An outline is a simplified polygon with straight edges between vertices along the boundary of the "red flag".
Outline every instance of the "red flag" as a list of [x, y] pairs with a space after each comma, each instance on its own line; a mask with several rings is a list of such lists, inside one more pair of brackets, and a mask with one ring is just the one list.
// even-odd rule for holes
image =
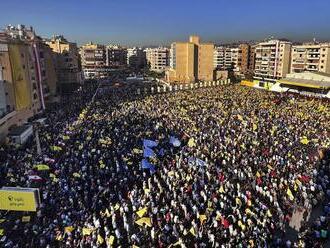
[[221, 219], [222, 224], [225, 228], [229, 228], [229, 226], [230, 224], [228, 220], [223, 217]]

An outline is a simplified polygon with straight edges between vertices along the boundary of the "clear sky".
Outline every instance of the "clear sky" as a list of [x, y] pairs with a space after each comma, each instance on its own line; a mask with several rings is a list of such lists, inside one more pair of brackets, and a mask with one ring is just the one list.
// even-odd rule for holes
[[180, 40], [186, 40], [189, 34], [199, 34], [203, 40], [218, 43], [247, 40], [257, 40], [272, 36], [279, 38], [286, 38], [296, 41], [303, 41], [312, 40], [315, 36], [316, 40], [330, 40], [330, 0], [165, 0], [38, 0], [0, 0], [0, 26], [21, 24], [32, 25], [38, 34], [44, 37], [49, 37], [53, 34], [62, 34], [70, 40], [81, 44], [90, 41], [103, 44], [116, 43], [127, 45], [166, 45], [173, 41]]

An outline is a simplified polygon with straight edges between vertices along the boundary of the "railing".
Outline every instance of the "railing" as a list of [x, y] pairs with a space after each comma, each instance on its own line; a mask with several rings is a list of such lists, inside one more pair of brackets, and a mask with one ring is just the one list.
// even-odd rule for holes
[[216, 87], [214, 86], [226, 85], [230, 84], [230, 79], [226, 79], [228, 80], [208, 81], [188, 84], [172, 85], [167, 85], [154, 87], [146, 88], [147, 87], [137, 89], [137, 93], [138, 95], [145, 94], [156, 94], [170, 92], [180, 91], [185, 90], [189, 90], [201, 88]]

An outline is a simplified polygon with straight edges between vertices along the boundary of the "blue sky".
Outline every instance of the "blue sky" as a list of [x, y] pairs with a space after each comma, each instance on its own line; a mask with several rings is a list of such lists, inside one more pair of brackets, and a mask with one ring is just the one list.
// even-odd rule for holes
[[32, 25], [40, 36], [49, 37], [53, 34], [62, 34], [69, 39], [80, 44], [90, 41], [103, 44], [116, 43], [127, 45], [166, 45], [175, 40], [186, 40], [189, 34], [199, 34], [204, 41], [211, 41], [218, 43], [247, 40], [257, 40], [271, 36], [299, 41], [306, 41], [315, 38], [319, 40], [330, 40], [330, 0], [181, 0], [170, 0], [164, 1], [156, 0], [71, 0], [1, 0], [0, 9], [0, 27], [9, 24], [20, 24]]

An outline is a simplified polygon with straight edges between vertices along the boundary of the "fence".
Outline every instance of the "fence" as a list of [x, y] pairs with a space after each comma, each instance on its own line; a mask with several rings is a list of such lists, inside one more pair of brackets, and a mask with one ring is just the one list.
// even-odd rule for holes
[[154, 87], [146, 88], [139, 88], [137, 89], [137, 93], [138, 95], [143, 94], [154, 94], [179, 91], [195, 89], [202, 88], [213, 87], [222, 85], [226, 85], [230, 84], [230, 78], [226, 80], [212, 81], [208, 81], [196, 83], [187, 84], [173, 85], [167, 85]]

